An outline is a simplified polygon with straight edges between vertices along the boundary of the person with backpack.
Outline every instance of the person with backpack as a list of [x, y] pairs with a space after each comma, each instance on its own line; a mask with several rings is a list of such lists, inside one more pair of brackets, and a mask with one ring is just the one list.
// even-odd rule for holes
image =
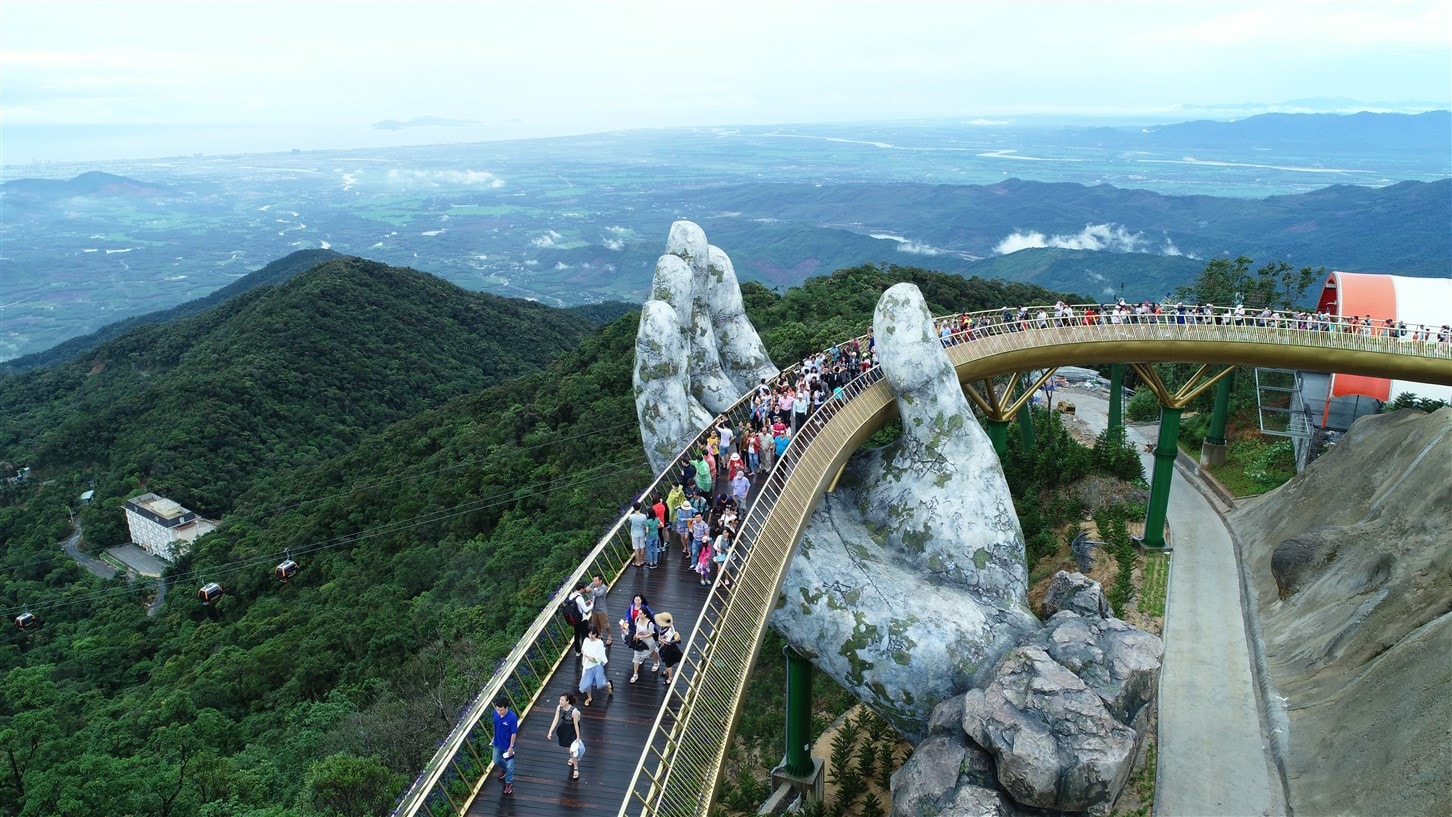
[[568, 596], [562, 607], [563, 616], [566, 623], [573, 627], [573, 650], [576, 657], [581, 656], [581, 647], [590, 627], [591, 614], [593, 610], [593, 604], [586, 590], [586, 586], [583, 582], [579, 582]]

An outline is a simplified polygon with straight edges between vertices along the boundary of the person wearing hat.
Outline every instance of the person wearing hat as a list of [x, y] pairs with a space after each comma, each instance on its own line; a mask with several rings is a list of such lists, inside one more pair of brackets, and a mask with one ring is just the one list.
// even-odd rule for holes
[[682, 660], [683, 652], [680, 646], [681, 637], [678, 631], [674, 628], [672, 615], [666, 611], [655, 615], [655, 620], [657, 632], [656, 636], [661, 662], [665, 666], [661, 676], [663, 683], [669, 684], [673, 676], [674, 668]]
[[738, 468], [731, 482], [732, 497], [739, 506], [743, 506], [750, 489], [750, 482], [743, 470]]
[[739, 453], [732, 453], [728, 460], [726, 469], [728, 482], [733, 481], [737, 475], [745, 470], [745, 466]]

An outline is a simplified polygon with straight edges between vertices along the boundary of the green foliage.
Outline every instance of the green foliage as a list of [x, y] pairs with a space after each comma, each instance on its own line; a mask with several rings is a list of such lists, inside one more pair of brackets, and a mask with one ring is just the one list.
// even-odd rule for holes
[[1381, 413], [1389, 413], [1405, 409], [1415, 409], [1428, 413], [1434, 412], [1448, 405], [1447, 401], [1428, 397], [1421, 397], [1411, 392], [1403, 392], [1396, 395], [1393, 399], [1382, 406]]
[[1163, 618], [1167, 594], [1167, 585], [1170, 554], [1163, 552], [1147, 551], [1145, 555], [1144, 575], [1141, 590], [1141, 595], [1138, 605], [1140, 612], [1158, 618]]
[[1176, 297], [1184, 301], [1203, 304], [1208, 303], [1223, 307], [1241, 303], [1257, 309], [1268, 305], [1275, 309], [1290, 309], [1301, 303], [1306, 290], [1314, 283], [1325, 278], [1325, 269], [1306, 266], [1296, 269], [1285, 261], [1269, 262], [1251, 274], [1252, 259], [1241, 255], [1233, 260], [1226, 258], [1212, 259], [1196, 280], [1176, 290]]
[[396, 794], [407, 781], [404, 775], [391, 772], [385, 768], [374, 758], [361, 758], [338, 752], [313, 765], [307, 774], [306, 787], [308, 802], [321, 814], [342, 817], [364, 817], [385, 813], [391, 806]]
[[1125, 407], [1126, 420], [1134, 422], [1151, 422], [1159, 419], [1160, 405], [1157, 397], [1148, 388], [1136, 391]]
[[788, 365], [844, 339], [868, 334], [877, 300], [886, 289], [899, 282], [911, 282], [919, 288], [933, 315], [998, 308], [1004, 304], [1051, 303], [1061, 298], [1077, 302], [1079, 297], [1030, 285], [963, 277], [911, 267], [869, 264], [836, 271], [832, 275], [813, 278], [779, 296], [759, 284], [743, 285], [743, 295], [748, 315], [761, 333], [769, 354], [779, 364]]
[[[7, 458], [35, 466], [35, 479], [0, 491], [0, 599], [8, 608], [43, 601], [45, 626], [0, 646], [0, 747], [14, 763], [0, 779], [0, 811], [25, 814], [167, 813], [177, 816], [379, 813], [423, 764], [458, 712], [621, 508], [649, 479], [636, 424], [631, 378], [636, 321], [627, 315], [593, 332], [583, 316], [462, 291], [416, 272], [342, 258], [181, 321], [133, 329], [76, 362], [0, 380], [0, 445]], [[89, 540], [97, 548], [126, 538], [119, 503], [141, 489], [158, 491], [206, 513], [226, 512], [222, 525], [174, 567], [166, 605], [147, 617], [148, 583], [100, 582], [57, 553], [77, 496], [94, 483], [97, 500], [79, 512]], [[793, 323], [838, 335], [865, 328], [878, 293], [897, 279], [914, 279], [940, 312], [1056, 298], [1056, 294], [910, 269], [864, 267], [813, 281], [810, 295], [745, 288], [765, 332]], [[781, 642], [769, 633], [737, 731], [754, 756], [772, 764], [783, 744], [781, 711], [784, 682], [774, 675]], [[852, 705], [851, 696], [819, 675], [814, 722], [823, 726]], [[206, 609], [192, 596], [199, 576], [226, 584], [228, 595]], [[285, 587], [269, 575], [286, 548], [303, 568]], [[736, 797], [751, 800], [765, 776], [753, 774]]]
[[1115, 504], [1096, 511], [1094, 516], [1103, 546], [1116, 560], [1117, 570], [1114, 584], [1108, 589], [1106, 596], [1116, 617], [1122, 617], [1125, 606], [1133, 593], [1132, 574], [1139, 551], [1129, 536], [1127, 525], [1128, 511], [1124, 506]]
[[208, 516], [227, 514], [255, 474], [315, 463], [347, 451], [372, 432], [458, 396], [539, 368], [578, 343], [594, 328], [572, 314], [526, 301], [468, 292], [423, 273], [346, 257], [323, 263], [279, 285], [253, 289], [209, 311], [168, 324], [141, 326], [61, 367], [0, 379], [0, 449], [34, 467], [38, 476], [91, 468], [101, 475], [98, 502], [150, 489]]

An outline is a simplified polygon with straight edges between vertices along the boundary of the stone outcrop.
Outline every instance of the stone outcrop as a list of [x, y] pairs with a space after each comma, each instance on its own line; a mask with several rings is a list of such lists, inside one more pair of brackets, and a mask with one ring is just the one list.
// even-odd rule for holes
[[1111, 714], [1121, 723], [1134, 726], [1156, 694], [1163, 654], [1163, 643], [1160, 638], [1115, 618], [1096, 615], [1084, 616], [1066, 609], [1054, 615], [1043, 629], [1029, 636], [1022, 644], [1043, 649], [1048, 656], [1078, 677], [1099, 696]]
[[1025, 608], [1026, 577], [1022, 534], [992, 443], [975, 421], [918, 290], [910, 284], [898, 284], [883, 294], [874, 317], [874, 333], [884, 374], [898, 402], [904, 433], [893, 445], [853, 455], [835, 492], [818, 504], [785, 579], [782, 602], [771, 623], [796, 648], [909, 736], [922, 736], [934, 705], [983, 681], [1001, 655], [1040, 624]]
[[1344, 438], [1283, 487], [1245, 504], [1229, 515], [1249, 584], [1269, 685], [1270, 718], [1276, 726], [1274, 748], [1284, 769], [1290, 810], [1298, 814], [1390, 814], [1425, 817], [1447, 813], [1452, 781], [1447, 725], [1452, 722], [1452, 553], [1448, 543], [1452, 520], [1452, 407], [1429, 414], [1411, 410], [1359, 419]]
[[1017, 803], [1043, 808], [1080, 812], [1099, 806], [1105, 811], [1132, 769], [1137, 743], [1134, 730], [1117, 721], [1097, 693], [1040, 647], [1018, 647], [1006, 657], [988, 688], [970, 690], [965, 697], [963, 723], [966, 734], [994, 755], [999, 784]]
[[1042, 615], [1049, 619], [1062, 610], [1069, 610], [1083, 616], [1089, 616], [1108, 619], [1111, 615], [1111, 608], [1099, 583], [1080, 573], [1075, 572], [1059, 571], [1051, 579], [1041, 606]]
[[[1039, 815], [1066, 813], [1105, 813], [1111, 806], [1132, 766], [1149, 718], [1158, 682], [1163, 645], [1159, 638], [1097, 611], [1104, 594], [1097, 582], [1063, 571], [1055, 578], [1060, 590], [1060, 607], [1043, 628], [1031, 633], [995, 667], [987, 683], [937, 705], [928, 720], [928, 737], [893, 779], [894, 813], [906, 817], [934, 814]], [[1091, 610], [1088, 616], [1073, 611], [1073, 605]]]
[[663, 470], [694, 434], [763, 378], [774, 377], [777, 372], [745, 314], [740, 288], [728, 255], [709, 245], [701, 228], [688, 220], [673, 223], [667, 239], [667, 251], [657, 262], [649, 300], [645, 302], [637, 335], [634, 380], [637, 411], [646, 452], [654, 471]]

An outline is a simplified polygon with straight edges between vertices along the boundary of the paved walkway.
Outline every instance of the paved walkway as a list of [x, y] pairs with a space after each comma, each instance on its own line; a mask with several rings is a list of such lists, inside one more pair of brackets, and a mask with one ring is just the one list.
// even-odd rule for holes
[[[1216, 508], [1177, 470], [1172, 484], [1168, 514], [1173, 549], [1164, 630], [1165, 647], [1159, 697], [1157, 790], [1154, 813], [1160, 817], [1244, 817], [1285, 815], [1280, 786], [1273, 778], [1252, 675], [1232, 538]], [[1107, 424], [1107, 397], [1076, 391], [1064, 396], [1076, 405], [1076, 414], [1098, 432]], [[1127, 437], [1140, 450], [1157, 436], [1157, 426], [1129, 427]], [[1141, 454], [1148, 475], [1152, 471], [1151, 455]]]

